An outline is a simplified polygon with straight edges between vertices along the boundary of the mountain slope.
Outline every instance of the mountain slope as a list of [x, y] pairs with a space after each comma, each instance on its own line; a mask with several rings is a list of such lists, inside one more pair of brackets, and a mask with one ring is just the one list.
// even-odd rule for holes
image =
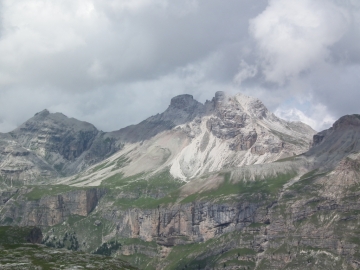
[[[169, 107], [164, 113], [151, 117], [137, 125], [107, 134], [106, 136], [124, 142], [124, 148], [95, 167], [91, 167], [79, 176], [67, 179], [64, 183], [72, 184], [76, 180], [76, 185], [98, 185], [102, 180], [117, 174], [123, 174], [129, 176], [141, 173], [156, 173], [168, 168], [172, 176], [186, 181], [202, 174], [220, 170], [224, 168], [266, 163], [272, 162], [278, 159], [300, 154], [308, 150], [314, 131], [308, 126], [299, 122], [288, 122], [280, 119], [273, 114], [257, 99], [240, 94], [233, 96], [227, 96], [222, 92], [217, 92], [213, 99], [203, 104], [193, 100], [192, 96], [186, 95], [173, 98]], [[124, 159], [128, 162], [118, 162]]]
[[186, 94], [172, 98], [169, 107], [163, 113], [152, 116], [138, 124], [126, 127], [117, 131], [111, 132], [107, 134], [107, 137], [116, 139], [126, 143], [133, 143], [140, 142], [151, 139], [151, 138], [164, 131], [170, 130], [177, 126], [190, 122], [195, 118], [204, 114], [205, 106], [201, 103], [193, 99], [191, 95]]
[[334, 123], [332, 127], [317, 134], [314, 137], [313, 147], [311, 149], [306, 155], [316, 161], [316, 163], [320, 165], [323, 164], [326, 168], [330, 168], [334, 166], [341, 160], [345, 157], [353, 153], [360, 153], [360, 144], [359, 140], [360, 134], [360, 115], [346, 115], [342, 117]]
[[[1, 143], [5, 148], [1, 149], [2, 162], [0, 165], [2, 176], [7, 179], [15, 178], [20, 181], [26, 179], [50, 181], [60, 176], [69, 175], [76, 173], [93, 164], [102, 160], [118, 149], [113, 140], [104, 138], [104, 133], [98, 130], [91, 124], [67, 117], [60, 113], [50, 113], [46, 109], [30, 119], [13, 131], [7, 134], [3, 134], [1, 138]], [[13, 168], [14, 174], [9, 170], [9, 166]], [[22, 154], [18, 150], [22, 148]], [[21, 171], [21, 173], [16, 173], [16, 171]]]

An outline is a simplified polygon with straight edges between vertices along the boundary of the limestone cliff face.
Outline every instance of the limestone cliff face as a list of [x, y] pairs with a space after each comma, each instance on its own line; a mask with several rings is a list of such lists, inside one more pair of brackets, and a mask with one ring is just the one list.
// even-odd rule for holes
[[[263, 267], [267, 269], [285, 268], [294, 269], [301, 269], [301, 264], [305, 259], [315, 269], [359, 269], [359, 239], [355, 228], [359, 225], [360, 199], [359, 185], [360, 181], [360, 159], [359, 154], [353, 141], [348, 143], [353, 144], [352, 151], [341, 151], [349, 146], [347, 141], [342, 141], [344, 137], [334, 132], [334, 128], [324, 137], [322, 143], [317, 140], [319, 136], [314, 136], [314, 148], [305, 155], [313, 164], [312, 170], [290, 185], [280, 193], [278, 198], [269, 210], [268, 214], [270, 223], [266, 228], [266, 238], [265, 252], [259, 256], [264, 263]], [[341, 132], [346, 136], [356, 131], [358, 121], [351, 116], [351, 127], [341, 127]], [[317, 154], [313, 149], [326, 149], [330, 151], [328, 159], [316, 160]], [[348, 119], [339, 119], [343, 123], [349, 123]], [[331, 155], [331, 151], [336, 151], [336, 155]], [[319, 156], [325, 157], [320, 151]], [[343, 144], [337, 144], [339, 139]]]
[[[97, 189], [93, 188], [93, 189], [71, 191], [53, 196], [45, 196], [36, 200], [31, 200], [27, 199], [26, 194], [30, 191], [26, 189], [18, 189], [11, 192], [3, 193], [1, 197], [4, 197], [3, 202], [3, 208], [1, 218], [2, 223], [6, 222], [11, 219], [11, 225], [30, 226], [51, 226], [59, 224], [67, 220], [72, 215], [87, 216], [97, 205], [102, 196], [107, 192], [103, 189]], [[16, 200], [13, 199], [14, 195], [17, 195]]]
[[177, 205], [167, 208], [161, 207], [151, 210], [133, 209], [125, 211], [118, 210], [106, 211], [103, 213], [103, 217], [115, 223], [117, 227], [117, 233], [123, 237], [130, 238], [139, 238], [145, 241], [155, 241], [164, 246], [172, 246], [181, 244], [206, 241], [222, 234], [237, 230], [241, 230], [250, 224], [256, 222], [264, 223], [268, 220], [265, 207], [257, 204], [247, 203], [233, 205], [225, 204], [215, 204], [208, 202], [201, 203], [200, 202], [181, 205]]
[[39, 156], [24, 147], [19, 143], [9, 134], [0, 134], [0, 177], [4, 180], [4, 184], [11, 186], [24, 183], [31, 184], [38, 182], [44, 179], [55, 178], [59, 176], [58, 172]]

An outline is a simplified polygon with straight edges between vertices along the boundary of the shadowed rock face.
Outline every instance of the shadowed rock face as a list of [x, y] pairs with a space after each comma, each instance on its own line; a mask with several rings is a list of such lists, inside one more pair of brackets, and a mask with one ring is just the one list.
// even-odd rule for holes
[[190, 122], [197, 117], [201, 116], [205, 113], [205, 108], [203, 104], [193, 99], [193, 96], [189, 95], [180, 95], [171, 99], [170, 105], [163, 113], [152, 116], [136, 125], [129, 126], [119, 130], [107, 134], [108, 137], [128, 143], [140, 142], [149, 139], [166, 130], [170, 130], [176, 126]]
[[360, 115], [355, 114], [353, 115], [346, 115], [340, 118], [334, 123], [332, 127], [326, 130], [320, 132], [314, 135], [313, 139], [313, 143], [312, 146], [315, 147], [323, 142], [324, 139], [329, 140], [328, 138], [335, 135], [336, 132], [341, 132], [345, 131], [348, 132], [352, 130], [360, 129]]
[[215, 93], [215, 96], [213, 100], [214, 103], [214, 107], [218, 109], [219, 108], [222, 106], [224, 101], [225, 101], [226, 97], [225, 93], [221, 91], [219, 91]]
[[326, 164], [325, 168], [330, 168], [337, 164], [341, 160], [348, 155], [352, 153], [358, 153], [360, 150], [360, 115], [347, 115], [342, 117], [334, 123], [332, 127], [328, 129], [318, 133], [314, 135], [313, 140], [312, 147], [308, 153], [306, 153], [306, 156], [313, 156], [316, 160], [318, 164]]
[[45, 196], [36, 200], [29, 200], [24, 196], [24, 192], [29, 192], [29, 190], [17, 190], [9, 194], [0, 194], [0, 198], [3, 197], [11, 197], [16, 194], [19, 194], [19, 198], [17, 202], [11, 201], [6, 201], [1, 218], [2, 222], [8, 218], [15, 220], [12, 225], [29, 226], [53, 226], [61, 223], [67, 220], [69, 216], [76, 215], [86, 217], [98, 205], [99, 201], [106, 193], [105, 189], [94, 188], [92, 189], [71, 191], [57, 195], [49, 196]]
[[360, 129], [360, 115], [355, 114], [353, 115], [346, 115], [342, 117], [335, 122], [332, 127], [326, 130], [322, 131], [318, 133], [313, 136], [313, 141], [312, 146], [315, 147], [321, 144], [325, 138], [330, 141], [329, 137], [334, 136], [335, 136], [335, 133], [340, 132], [347, 130], [348, 133], [351, 130]]
[[45, 180], [63, 175], [69, 175], [80, 171], [88, 166], [100, 161], [118, 149], [115, 145], [113, 140], [104, 138], [104, 133], [99, 131], [91, 124], [67, 117], [60, 113], [51, 114], [48, 110], [44, 110], [30, 119], [13, 131], [0, 137], [0, 162], [1, 173], [5, 179], [11, 180]]
[[[54, 159], [62, 158], [64, 162], [68, 161], [72, 161], [79, 157], [83, 152], [89, 149], [92, 143], [99, 132], [94, 126], [88, 123], [69, 118], [60, 113], [51, 114], [46, 109], [36, 115], [32, 118], [10, 133], [21, 145], [36, 152], [40, 156], [48, 159], [51, 163], [55, 161]], [[55, 157], [51, 155], [57, 155]]]
[[192, 95], [184, 94], [185, 95], [180, 95], [175, 97], [171, 99], [170, 107], [174, 109], [177, 109], [187, 111], [191, 111], [192, 108], [198, 106], [198, 102], [195, 100], [194, 100]]
[[337, 120], [333, 125], [334, 130], [352, 128], [359, 128], [360, 126], [360, 115], [356, 114], [352, 114], [354, 115], [346, 115]]
[[41, 229], [37, 227], [35, 227], [30, 231], [29, 235], [26, 240], [31, 243], [34, 244], [41, 244], [41, 243], [43, 239], [43, 235]]

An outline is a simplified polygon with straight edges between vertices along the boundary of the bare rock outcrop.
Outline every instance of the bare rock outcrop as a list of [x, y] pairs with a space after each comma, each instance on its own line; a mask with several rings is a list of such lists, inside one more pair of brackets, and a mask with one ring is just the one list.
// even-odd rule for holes
[[251, 223], [258, 222], [266, 222], [267, 218], [265, 209], [256, 204], [247, 203], [234, 205], [224, 204], [213, 204], [209, 202], [200, 203], [195, 203], [180, 205], [175, 205], [169, 208], [162, 207], [150, 210], [134, 209], [126, 211], [104, 211], [103, 217], [115, 223], [117, 227], [117, 233], [123, 237], [130, 238], [139, 238], [145, 241], [155, 241], [164, 246], [171, 246], [188, 243], [206, 241], [219, 235], [237, 230], [241, 230]]
[[27, 199], [27, 194], [32, 190], [22, 189], [16, 192], [20, 194], [18, 195], [16, 200], [11, 199], [11, 197], [7, 200], [3, 207], [1, 219], [3, 223], [11, 220], [11, 225], [30, 226], [51, 226], [59, 224], [67, 220], [69, 216], [73, 215], [86, 216], [98, 205], [99, 201], [106, 193], [106, 189], [91, 188], [93, 189], [79, 190], [75, 190], [52, 196], [45, 196], [38, 199]]

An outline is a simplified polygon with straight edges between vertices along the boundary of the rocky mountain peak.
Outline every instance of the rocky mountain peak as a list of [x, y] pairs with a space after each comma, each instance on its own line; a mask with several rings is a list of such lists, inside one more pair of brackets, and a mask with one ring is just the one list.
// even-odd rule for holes
[[328, 168], [336, 165], [339, 161], [348, 156], [354, 153], [360, 152], [360, 146], [359, 142], [360, 134], [360, 115], [345, 115], [337, 120], [332, 127], [326, 130], [322, 131], [318, 133], [313, 136], [313, 141], [311, 149], [305, 154], [308, 156], [313, 156], [319, 165], [326, 164]]
[[61, 113], [51, 113], [47, 110], [43, 110], [11, 132], [12, 138], [23, 147], [30, 150], [40, 158], [45, 160], [50, 165], [59, 172], [64, 173], [73, 170], [66, 167], [66, 166], [70, 166], [85, 152], [89, 150], [93, 143], [99, 132], [92, 124], [72, 118], [69, 118]]
[[192, 95], [186, 94], [176, 96], [171, 99], [170, 104], [167, 109], [163, 112], [148, 118], [136, 125], [129, 126], [113, 132], [110, 132], [108, 136], [112, 137], [124, 142], [132, 143], [147, 140], [166, 130], [170, 130], [176, 126], [190, 122], [199, 116], [204, 114], [205, 108], [203, 104], [195, 100]]
[[269, 116], [276, 118], [272, 113], [270, 113], [266, 107], [259, 99], [251, 97], [241, 93], [239, 93], [233, 96], [226, 93], [222, 91], [215, 92], [215, 96], [212, 100], [205, 103], [206, 110], [208, 114], [215, 112], [222, 114], [225, 112], [229, 113], [236, 114], [246, 115], [251, 118], [265, 118]]
[[259, 99], [252, 97], [246, 95], [241, 93], [238, 93], [235, 97], [235, 99], [240, 105], [243, 111], [252, 117], [261, 118], [266, 117], [269, 113], [268, 109], [266, 107]]
[[194, 100], [192, 95], [186, 94], [182, 94], [184, 95], [179, 95], [171, 99], [170, 106], [172, 108], [180, 109], [182, 110], [187, 108], [192, 107], [198, 103], [196, 100]]
[[313, 141], [312, 146], [314, 147], [320, 144], [324, 141], [325, 138], [329, 137], [334, 133], [340, 132], [340, 134], [344, 134], [350, 130], [351, 129], [359, 129], [360, 127], [360, 115], [355, 114], [353, 115], [346, 115], [340, 118], [334, 123], [332, 127], [326, 130], [322, 131], [318, 133], [313, 136]]
[[174, 111], [178, 112], [179, 111], [185, 112], [188, 114], [198, 114], [202, 112], [203, 110], [204, 105], [201, 103], [195, 100], [192, 95], [184, 94], [185, 95], [180, 95], [172, 98], [169, 107], [164, 113], [170, 113]]
[[41, 117], [45, 117], [49, 115], [50, 114], [49, 110], [45, 109], [44, 110], [35, 114], [34, 116]]
[[224, 101], [226, 97], [226, 93], [223, 91], [217, 91], [215, 94], [214, 100], [217, 102], [222, 102]]
[[334, 130], [342, 129], [343, 128], [356, 127], [360, 127], [360, 115], [356, 114], [352, 114], [354, 115], [346, 115], [338, 119], [333, 125]]
[[[179, 95], [171, 99], [170, 105], [167, 110], [160, 115], [161, 121], [166, 121], [171, 122], [175, 125], [183, 124], [194, 119], [197, 116], [203, 114], [204, 110], [204, 105], [194, 99], [192, 95], [186, 94], [182, 94], [184, 95]], [[160, 120], [156, 118], [156, 121]]]
[[214, 104], [215, 108], [219, 108], [224, 105], [224, 103], [226, 100], [226, 96], [225, 92], [221, 91], [219, 91], [215, 93], [215, 97], [213, 99]]
[[47, 130], [52, 129], [73, 130], [77, 132], [82, 131], [88, 131], [97, 132], [96, 127], [91, 124], [87, 122], [78, 120], [74, 118], [70, 118], [63, 114], [58, 112], [56, 113], [51, 113], [46, 109], [37, 113], [31, 118], [24, 123], [11, 133], [18, 135], [23, 131], [28, 129], [35, 130]]
[[[171, 99], [170, 107], [164, 112], [164, 114], [173, 116], [176, 123], [175, 118], [181, 116], [182, 112], [190, 113], [194, 118], [194, 115], [201, 117], [201, 116], [222, 113], [226, 112], [229, 113], [241, 114], [245, 114], [252, 118], [262, 118], [266, 117], [270, 115], [274, 117], [268, 110], [265, 106], [259, 99], [248, 96], [244, 94], [239, 93], [234, 96], [232, 96], [223, 91], [217, 91], [211, 101], [207, 101], [203, 104], [195, 100], [192, 95], [185, 94], [177, 96]], [[174, 110], [177, 114], [173, 114]]]

